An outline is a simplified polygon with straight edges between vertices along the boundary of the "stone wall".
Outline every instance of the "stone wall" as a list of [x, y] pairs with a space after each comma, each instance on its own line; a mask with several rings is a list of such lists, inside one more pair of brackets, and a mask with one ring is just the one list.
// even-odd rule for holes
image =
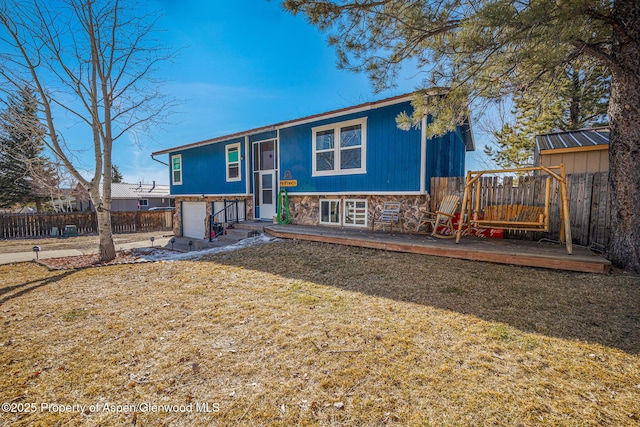
[[[356, 196], [351, 195], [337, 196], [296, 196], [290, 193], [289, 198], [290, 219], [292, 224], [319, 226], [319, 211], [320, 199], [338, 199], [342, 200], [346, 199], [367, 200], [368, 212], [367, 225], [370, 229], [373, 220], [379, 217], [385, 202], [401, 202], [401, 216], [403, 227], [403, 231], [415, 231], [416, 227], [421, 216], [421, 211], [428, 211], [430, 199], [429, 194], [423, 195], [365, 196], [360, 195]], [[341, 202], [341, 209], [344, 209], [344, 202]], [[376, 230], [380, 229], [380, 226], [376, 224]]]

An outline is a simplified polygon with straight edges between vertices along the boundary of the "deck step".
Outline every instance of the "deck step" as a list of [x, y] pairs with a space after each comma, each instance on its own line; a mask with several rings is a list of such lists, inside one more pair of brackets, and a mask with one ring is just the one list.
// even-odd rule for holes
[[274, 225], [270, 222], [262, 221], [243, 221], [233, 225], [233, 229], [240, 229], [256, 231], [263, 233], [265, 226]]

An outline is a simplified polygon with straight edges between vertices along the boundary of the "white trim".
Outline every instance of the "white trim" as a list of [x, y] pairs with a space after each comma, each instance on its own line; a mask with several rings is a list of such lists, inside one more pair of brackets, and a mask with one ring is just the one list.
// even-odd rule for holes
[[279, 191], [280, 175], [280, 157], [281, 159], [280, 150], [280, 131], [278, 128], [276, 132], [275, 148], [276, 162], [275, 160], [276, 171], [275, 169], [276, 175], [275, 186], [274, 190], [276, 193], [276, 199], [278, 196]]
[[[362, 227], [366, 228], [368, 225], [368, 201], [365, 199], [343, 199], [343, 211], [342, 222], [345, 227]], [[353, 201], [354, 205], [360, 202], [364, 202], [365, 208], [364, 224], [349, 223], [346, 221], [347, 211], [347, 203]]]
[[427, 140], [426, 136], [427, 118], [428, 117], [424, 116], [421, 122], [421, 131], [420, 166], [420, 194], [426, 194], [426, 172], [427, 150]]
[[[177, 154], [170, 156], [170, 159], [171, 181], [173, 185], [182, 185], [183, 181], [183, 174], [184, 166], [182, 160], [182, 155], [180, 154]], [[179, 158], [180, 166], [180, 181], [175, 181], [174, 178], [173, 159], [175, 158]]]
[[[364, 117], [356, 119], [333, 123], [316, 127], [312, 127], [312, 177], [345, 175], [362, 174], [366, 174], [367, 121], [367, 117]], [[361, 144], [358, 146], [341, 148], [340, 143], [340, 132], [342, 128], [360, 125], [361, 131]], [[342, 151], [353, 150], [359, 148], [361, 156], [360, 160], [361, 164], [360, 168], [354, 169], [340, 169]], [[330, 149], [318, 151], [316, 147], [316, 133], [324, 131], [330, 131], [331, 129], [334, 133], [334, 147]], [[334, 169], [319, 171], [317, 169], [317, 153], [330, 152], [334, 153], [333, 162]]]
[[249, 150], [250, 145], [249, 138], [248, 134], [245, 138], [245, 153], [244, 157], [245, 177], [245, 195], [250, 195], [250, 183], [249, 181], [251, 172], [249, 169], [249, 163], [250, 165], [249, 159], [251, 154]]
[[[324, 225], [341, 225], [342, 221], [341, 209], [341, 199], [326, 199], [328, 198], [322, 199], [322, 197], [319, 201], [319, 224]], [[338, 222], [328, 222], [322, 221], [322, 203], [324, 202], [328, 202], [330, 203], [337, 202], [338, 206]]]
[[[241, 150], [240, 143], [233, 143], [225, 146], [225, 168], [226, 182], [236, 182], [242, 180], [241, 169], [242, 165], [241, 158]], [[229, 173], [229, 166], [237, 164], [238, 169], [238, 173], [237, 177], [230, 178]], [[229, 151], [233, 149], [237, 149], [238, 160], [235, 162], [229, 162]]]
[[[271, 132], [276, 131], [276, 136], [274, 137], [263, 139], [258, 140], [250, 141], [251, 144], [255, 144], [263, 142], [265, 142], [277, 139], [279, 138], [279, 134], [278, 130], [280, 129], [273, 129], [265, 132]], [[249, 137], [249, 135], [246, 136]]]
[[[170, 195], [175, 198], [196, 197], [200, 198], [207, 197], [234, 197], [241, 198], [247, 196], [246, 194], [242, 193], [238, 193], [216, 194], [206, 194], [200, 193], [198, 194], [174, 194]], [[203, 201], [205, 200], [192, 200], [195, 202]], [[249, 194], [248, 196], [253, 196], [253, 194]]]
[[408, 192], [404, 191], [386, 191], [382, 192], [370, 191], [352, 191], [330, 192], [299, 192], [289, 191], [289, 196], [353, 196], [368, 195], [372, 196], [383, 195], [406, 195], [408, 196], [419, 195], [423, 194], [419, 191], [412, 191]]

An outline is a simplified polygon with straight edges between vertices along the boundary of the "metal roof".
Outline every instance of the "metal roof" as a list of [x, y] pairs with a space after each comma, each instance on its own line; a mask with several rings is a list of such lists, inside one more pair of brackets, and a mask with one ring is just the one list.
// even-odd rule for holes
[[111, 183], [112, 199], [139, 199], [162, 198], [170, 197], [170, 185], [148, 184]]
[[610, 132], [608, 128], [596, 128], [592, 129], [585, 129], [573, 131], [560, 132], [541, 135], [536, 136], [536, 150], [538, 153], [543, 150], [549, 150], [571, 148], [596, 146], [609, 144], [609, 136]]

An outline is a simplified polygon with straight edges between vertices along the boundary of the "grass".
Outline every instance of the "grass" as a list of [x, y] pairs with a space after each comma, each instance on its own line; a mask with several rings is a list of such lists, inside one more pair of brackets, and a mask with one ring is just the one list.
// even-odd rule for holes
[[[0, 425], [243, 425], [444, 425], [580, 425], [634, 425], [640, 423], [640, 313], [640, 280], [635, 277], [592, 275], [513, 267], [312, 243], [282, 242], [209, 257], [197, 262], [164, 262], [52, 272], [32, 263], [0, 266], [0, 323], [0, 401], [38, 405], [38, 411], [20, 414], [0, 413]], [[166, 405], [181, 412], [117, 410], [116, 405], [130, 404]], [[85, 405], [84, 413], [42, 410], [42, 403]]]

